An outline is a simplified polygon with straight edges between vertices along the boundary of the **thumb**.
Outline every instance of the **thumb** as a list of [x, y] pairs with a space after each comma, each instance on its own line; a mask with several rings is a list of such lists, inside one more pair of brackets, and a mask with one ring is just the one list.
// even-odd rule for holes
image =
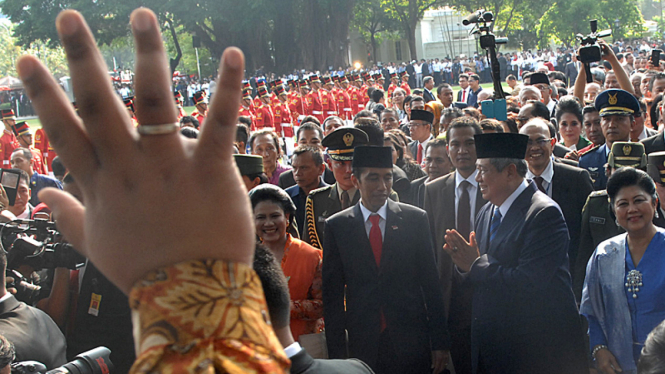
[[45, 188], [39, 192], [39, 199], [47, 205], [52, 210], [55, 222], [58, 229], [64, 236], [66, 240], [74, 246], [74, 248], [86, 257], [88, 257], [85, 251], [84, 224], [85, 209], [79, 201], [70, 194], [55, 188]]
[[470, 234], [470, 239], [469, 244], [474, 247], [477, 247], [476, 236], [475, 232], [473, 230]]

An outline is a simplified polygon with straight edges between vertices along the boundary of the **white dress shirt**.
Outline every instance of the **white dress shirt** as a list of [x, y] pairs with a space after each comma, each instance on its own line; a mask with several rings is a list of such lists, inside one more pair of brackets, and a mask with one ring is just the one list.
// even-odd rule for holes
[[297, 354], [302, 350], [302, 348], [298, 342], [295, 342], [290, 345], [285, 348], [284, 347], [284, 352], [289, 359], [290, 359]]
[[528, 186], [528, 181], [524, 180], [516, 189], [498, 208], [502, 216], [502, 222], [506, 216], [509, 210], [513, 203], [516, 199]]
[[361, 211], [363, 215], [363, 219], [365, 226], [366, 232], [369, 238], [371, 227], [372, 229], [372, 223], [369, 219], [371, 214], [378, 214], [380, 217], [379, 223], [379, 227], [381, 231], [382, 237], [382, 241], [385, 236], [385, 232], [387, 213], [387, 200], [381, 208], [375, 213], [366, 208], [362, 202], [362, 198], [361, 197], [360, 205]]
[[[466, 179], [457, 171], [455, 171], [455, 220], [457, 220], [459, 201], [463, 192], [460, 184], [465, 180], [469, 182], [471, 186], [468, 187], [470, 204], [470, 227], [472, 232], [474, 230], [474, 226], [476, 210], [476, 197], [478, 189], [478, 183], [475, 179], [478, 171], [474, 170], [473, 174], [472, 174]], [[456, 227], [460, 226], [456, 221]]]
[[[547, 193], [548, 196], [552, 197], [552, 188], [551, 188], [553, 177], [554, 172], [553, 171], [553, 160], [551, 157], [550, 161], [544, 171], [540, 175], [543, 179], [543, 187]], [[526, 175], [527, 179], [533, 179], [539, 176], [534, 174], [528, 169]]]

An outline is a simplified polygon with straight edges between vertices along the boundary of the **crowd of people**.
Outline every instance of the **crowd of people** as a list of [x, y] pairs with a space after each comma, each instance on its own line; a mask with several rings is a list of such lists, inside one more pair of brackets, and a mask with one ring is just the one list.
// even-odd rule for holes
[[[0, 255], [0, 366], [3, 373], [13, 361], [37, 360], [52, 370], [97, 345], [111, 348], [112, 373], [192, 372], [391, 373], [663, 373], [665, 321], [663, 255], [665, 246], [665, 140], [663, 133], [664, 68], [652, 60], [637, 63], [648, 47], [600, 42], [604, 59], [591, 67], [591, 84], [573, 52], [563, 72], [544, 65], [507, 71], [507, 119], [499, 121], [482, 109], [496, 94], [481, 87], [483, 69], [464, 68], [451, 77], [445, 68], [395, 71], [356, 71], [243, 81], [243, 53], [231, 47], [222, 55], [219, 80], [191, 93], [195, 111], [189, 115], [183, 109], [190, 95], [174, 87], [154, 13], [140, 8], [130, 17], [138, 52], [132, 95], [119, 99], [81, 14], [65, 10], [56, 23], [68, 55], [77, 102], [73, 107], [47, 70], [32, 56], [20, 58], [17, 68], [45, 128], [34, 133], [9, 110], [2, 111], [4, 129], [0, 142], [3, 170], [18, 177], [15, 188], [0, 175], [0, 217], [4, 222], [32, 218], [54, 219], [64, 238], [85, 257], [77, 268], [42, 269], [14, 260], [11, 238], [1, 238], [9, 253]], [[461, 84], [456, 96], [450, 84]]]

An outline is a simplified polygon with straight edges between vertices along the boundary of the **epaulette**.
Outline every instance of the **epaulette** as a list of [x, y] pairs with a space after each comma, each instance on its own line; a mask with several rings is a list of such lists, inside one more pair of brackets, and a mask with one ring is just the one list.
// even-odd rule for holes
[[309, 195], [307, 196], [312, 196], [328, 190], [332, 188], [334, 184], [333, 185], [325, 186], [326, 187], [321, 187], [317, 189], [310, 191]]
[[597, 197], [606, 196], [608, 195], [606, 190], [597, 190], [599, 191], [594, 191], [588, 196], [591, 197]]
[[578, 153], [578, 156], [581, 157], [596, 150], [603, 145], [598, 145], [594, 147], [593, 147], [582, 153]]

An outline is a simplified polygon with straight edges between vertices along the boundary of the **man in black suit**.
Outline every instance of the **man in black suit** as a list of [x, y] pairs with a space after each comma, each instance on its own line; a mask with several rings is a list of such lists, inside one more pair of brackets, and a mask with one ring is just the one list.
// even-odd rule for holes
[[442, 373], [448, 360], [449, 338], [447, 332], [442, 292], [436, 269], [426, 213], [421, 209], [388, 200], [392, 182], [392, 152], [390, 147], [360, 146], [354, 150], [353, 181], [362, 196], [359, 203], [327, 219], [323, 250], [323, 299], [328, 351], [331, 358], [347, 358], [347, 333], [348, 335], [348, 356], [360, 358], [379, 373]]
[[287, 356], [291, 361], [290, 374], [319, 374], [372, 374], [373, 372], [365, 363], [357, 359], [341, 360], [331, 360], [315, 359], [293, 338], [290, 328], [290, 299], [287, 281], [280, 266], [271, 251], [261, 244], [257, 244], [254, 256], [253, 267], [261, 282], [270, 316], [270, 321], [274, 331]]
[[0, 251], [0, 308], [0, 333], [14, 345], [16, 353], [16, 361], [37, 361], [43, 363], [49, 369], [53, 369], [66, 363], [66, 342], [64, 336], [54, 321], [45, 313], [38, 309], [17, 300], [12, 294], [7, 292], [5, 276], [7, 265], [7, 258], [4, 251]]
[[568, 86], [570, 87], [574, 86], [576, 80], [581, 66], [581, 63], [578, 62], [575, 53], [572, 56], [572, 62], [567, 63], [564, 69], [564, 73], [568, 81]]
[[533, 180], [539, 189], [553, 199], [560, 207], [564, 216], [570, 239], [568, 251], [570, 275], [575, 274], [575, 267], [580, 238], [581, 224], [581, 213], [586, 202], [587, 197], [593, 190], [593, 183], [587, 170], [570, 166], [560, 162], [555, 162], [552, 157], [553, 145], [557, 140], [550, 135], [548, 123], [540, 118], [534, 118], [520, 129], [520, 133], [529, 136], [526, 158], [528, 164], [527, 179]]
[[482, 197], [476, 181], [476, 151], [474, 135], [482, 134], [482, 130], [475, 119], [465, 116], [453, 120], [447, 131], [446, 137], [449, 142], [448, 149], [451, 160], [456, 171], [428, 184], [425, 188], [425, 203], [424, 208], [428, 214], [430, 228], [435, 246], [437, 265], [444, 292], [444, 302], [448, 311], [448, 324], [451, 336], [451, 354], [456, 374], [470, 374], [472, 370], [471, 347], [471, 304], [474, 287], [453, 276], [454, 268], [451, 257], [443, 251], [446, 230], [456, 229], [466, 237], [474, 230], [475, 216], [486, 202]]
[[657, 134], [649, 137], [640, 141], [645, 147], [645, 151], [647, 155], [652, 153], [657, 152], [665, 151], [665, 133], [657, 133]]
[[[299, 127], [297, 133], [297, 145], [308, 145], [320, 148], [323, 151], [322, 141], [324, 137], [322, 128], [313, 122], [306, 122]], [[293, 170], [288, 170], [281, 174], [278, 181], [278, 186], [283, 189], [286, 189], [295, 185], [297, 185], [293, 174]], [[332, 169], [331, 171], [327, 164], [323, 176], [323, 181], [327, 184], [335, 184], [335, 178]]]
[[434, 87], [435, 83], [434, 82], [434, 78], [430, 76], [425, 76], [423, 79], [423, 83], [424, 87], [423, 92], [423, 99], [425, 100], [425, 104], [426, 103], [437, 100], [436, 99], [432, 91], [431, 91]]
[[434, 118], [433, 113], [424, 110], [412, 109], [409, 123], [409, 127], [413, 141], [408, 144], [409, 148], [417, 164], [421, 165], [426, 153], [427, 148], [429, 141], [433, 140], [433, 137], [431, 133], [431, 129]]
[[526, 181], [527, 164], [524, 159], [529, 137], [521, 134], [498, 133], [476, 135], [475, 140], [478, 158], [476, 179], [484, 198], [490, 202], [481, 209], [476, 220], [475, 233], [471, 234], [468, 241], [455, 230], [447, 232], [445, 249], [456, 265], [456, 273], [474, 286], [472, 340], [474, 373], [589, 373], [581, 324], [571, 285], [567, 254], [569, 240], [564, 216], [556, 203], [538, 189], [535, 183]]

